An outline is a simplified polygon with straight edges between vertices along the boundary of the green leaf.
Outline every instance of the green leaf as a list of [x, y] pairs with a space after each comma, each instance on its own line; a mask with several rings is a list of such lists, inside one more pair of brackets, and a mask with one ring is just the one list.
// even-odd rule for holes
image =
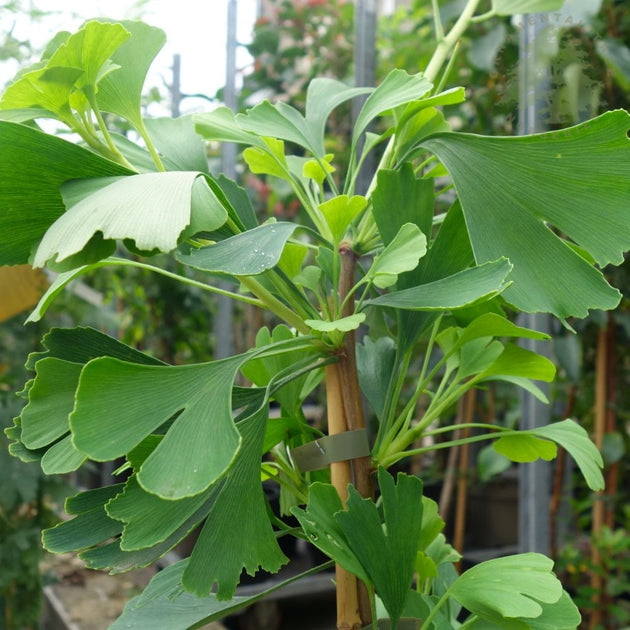
[[[405, 289], [444, 279], [471, 266], [474, 261], [460, 204], [456, 201], [449, 209], [432, 243], [416, 269], [399, 277], [397, 285], [398, 289]], [[417, 338], [435, 318], [436, 313], [428, 312], [399, 310], [398, 315], [400, 321], [399, 330], [399, 345], [402, 352], [411, 347]], [[423, 187], [424, 201], [423, 206], [425, 214], [433, 216], [434, 196], [428, 187]]]
[[323, 158], [323, 151], [319, 154], [317, 147], [322, 144], [313, 141], [310, 131], [302, 114], [288, 104], [280, 102], [273, 105], [267, 101], [263, 101], [243, 114], [237, 114], [236, 121], [241, 128], [265, 138], [269, 137], [291, 142], [305, 149], [314, 155]]
[[97, 97], [98, 105], [102, 110], [122, 117], [130, 122], [137, 128], [142, 128], [143, 124], [141, 111], [142, 99], [142, 91], [148, 71], [155, 57], [166, 41], [166, 35], [161, 29], [150, 26], [140, 21], [130, 21], [124, 20], [119, 23], [132, 35], [116, 49], [111, 57], [112, 62], [120, 67], [99, 82]]
[[113, 536], [120, 534], [122, 527], [121, 523], [109, 518], [104, 509], [104, 504], [113, 496], [122, 490], [122, 483], [107, 487], [81, 493], [68, 502], [68, 510], [70, 514], [76, 514], [75, 518], [63, 522], [52, 528], [44, 530], [42, 540], [44, 547], [49, 551], [56, 553], [65, 553], [82, 549], [107, 540]]
[[462, 344], [474, 339], [485, 336], [502, 337], [512, 337], [543, 340], [551, 338], [548, 334], [518, 326], [505, 317], [492, 313], [485, 313], [474, 319], [462, 332], [458, 340]]
[[292, 182], [288, 168], [284, 152], [284, 142], [273, 138], [263, 138], [265, 148], [255, 147], [247, 147], [243, 153], [243, 156], [250, 170], [256, 174], [260, 174], [271, 175]]
[[[258, 357], [252, 359], [243, 365], [241, 369], [242, 374], [253, 383], [259, 387], [267, 387], [276, 375], [290, 370], [297, 360], [305, 356], [304, 348], [293, 353], [289, 352]], [[307, 382], [308, 374], [292, 380], [277, 391], [273, 395], [287, 413], [295, 413], [303, 401], [303, 396], [311, 392], [304, 392], [303, 388]], [[285, 325], [279, 325], [274, 328], [272, 333], [265, 327], [261, 327], [256, 336], [256, 348], [265, 348], [272, 344], [290, 340], [295, 338], [295, 334]]]
[[572, 420], [568, 419], [530, 431], [532, 435], [552, 440], [567, 450], [576, 462], [589, 487], [595, 491], [603, 490], [605, 484], [601, 470], [603, 466], [603, 460], [594, 443], [590, 439], [585, 429]]
[[529, 378], [549, 382], [553, 380], [556, 372], [555, 365], [547, 358], [534, 352], [511, 343], [506, 343], [501, 354], [483, 373], [483, 378], [498, 376], [513, 376]]
[[[482, 263], [505, 255], [515, 267], [511, 276], [513, 283], [506, 291], [504, 298], [525, 312], [549, 312], [564, 320], [571, 315], [584, 317], [590, 308], [611, 309], [619, 302], [619, 293], [609, 286], [599, 271], [550, 228], [564, 234], [587, 252], [601, 266], [611, 263], [619, 264], [630, 245], [630, 205], [628, 175], [621, 166], [626, 158], [629, 115], [622, 111], [614, 111], [572, 128], [528, 137], [495, 138], [455, 133], [438, 134], [424, 141], [423, 146], [435, 153], [449, 170], [461, 201], [476, 261]], [[592, 157], [587, 163], [582, 157], [586, 154]]]
[[[133, 176], [74, 182], [66, 184], [62, 191], [69, 208], [47, 231], [38, 248], [34, 260], [34, 266], [44, 266], [48, 260], [61, 261], [81, 251], [95, 234], [100, 232], [107, 239], [133, 239], [137, 248], [144, 250], [158, 249], [165, 252], [172, 251], [177, 245], [178, 238], [191, 219], [191, 207], [192, 189], [199, 172], [171, 172], [147, 173]], [[214, 206], [215, 227], [219, 227], [225, 222], [226, 214]]]
[[497, 452], [492, 445], [487, 445], [480, 450], [477, 459], [477, 472], [480, 481], [485, 482], [489, 481], [492, 477], [505, 471], [511, 466], [511, 462], [509, 458]]
[[426, 236], [421, 231], [419, 227], [412, 223], [406, 223], [401, 226], [396, 235], [386, 247], [380, 255], [376, 256], [372, 265], [365, 278], [372, 279], [373, 284], [379, 288], [387, 288], [396, 282], [399, 274], [415, 269], [421, 257], [425, 255], [427, 248]]
[[313, 140], [318, 156], [323, 156], [324, 150], [324, 137], [327, 119], [332, 111], [344, 102], [358, 96], [372, 92], [374, 88], [364, 87], [351, 87], [337, 80], [328, 78], [315, 78], [309, 84], [307, 90], [305, 115], [307, 124], [310, 130], [310, 136]]
[[21, 416], [22, 425], [21, 440], [29, 449], [36, 449], [50, 444], [67, 433], [69, 429], [68, 418], [74, 407], [74, 394], [83, 365], [50, 357], [37, 362], [36, 367], [36, 376], [33, 384], [29, 391], [29, 402], [23, 410]]
[[481, 373], [485, 373], [502, 355], [505, 348], [503, 344], [496, 340], [488, 338], [480, 338], [463, 345], [461, 348], [458, 359], [459, 364], [457, 374], [458, 380], [463, 380]]
[[251, 605], [280, 589], [296, 581], [320, 571], [329, 565], [321, 565], [283, 581], [279, 581], [271, 587], [251, 596], [236, 596], [226, 601], [218, 600], [215, 593], [201, 599], [183, 590], [181, 584], [182, 576], [190, 560], [185, 559], [168, 567], [156, 574], [142, 594], [134, 597], [126, 605], [121, 616], [110, 626], [111, 630], [153, 630], [159, 627], [167, 627], [171, 630], [187, 630], [194, 627], [200, 627], [216, 620], [222, 619]]
[[84, 93], [80, 97], [78, 93], [71, 94], [69, 100], [72, 108], [79, 111], [83, 109], [83, 100], [91, 101], [97, 89], [97, 85], [104, 76], [115, 70], [116, 66], [111, 63], [110, 59], [114, 52], [131, 36], [121, 23], [105, 23], [94, 20], [84, 24], [79, 31], [70, 35], [52, 54], [46, 63], [46, 68], [51, 72], [59, 69], [74, 68], [80, 69], [82, 73], [76, 87]]
[[419, 478], [403, 474], [397, 475], [397, 481], [382, 468], [378, 469], [378, 481], [381, 494], [384, 523], [382, 523], [376, 505], [370, 499], [362, 499], [353, 486], [349, 486], [349, 495], [345, 511], [337, 512], [335, 518], [345, 535], [352, 550], [363, 566], [394, 623], [401, 617], [412, 584], [417, 551], [422, 525], [422, 482]]
[[431, 234], [434, 205], [434, 182], [430, 179], [420, 179], [415, 176], [412, 164], [407, 162], [398, 170], [392, 170], [380, 169], [377, 174], [377, 185], [372, 196], [373, 214], [384, 244], [389, 245], [393, 240], [402, 226], [406, 223], [415, 223], [423, 234]]
[[493, 443], [494, 449], [500, 454], [504, 455], [512, 461], [522, 463], [529, 462], [533, 462], [539, 459], [550, 461], [556, 457], [557, 453], [557, 448], [556, 444], [548, 440], [544, 440], [525, 433], [521, 435], [517, 434], [509, 435], [505, 435], [501, 437]]
[[327, 175], [335, 171], [335, 168], [330, 163], [334, 156], [334, 154], [326, 154], [322, 160], [318, 161], [314, 159], [311, 159], [305, 162], [303, 167], [302, 176], [306, 178], [312, 179], [321, 186]]
[[273, 532], [267, 513], [267, 505], [262, 486], [260, 474], [260, 465], [267, 415], [267, 399], [264, 404], [248, 418], [237, 424], [243, 445], [233, 466], [229, 471], [213, 503], [204, 526], [196, 543], [182, 580], [184, 587], [200, 596], [208, 596], [214, 583], [217, 582], [216, 598], [224, 601], [233, 597], [244, 568], [251, 577], [261, 568], [272, 573], [277, 572], [288, 560], [281, 551]]
[[197, 132], [204, 138], [211, 141], [230, 142], [252, 146], [265, 147], [263, 140], [257, 135], [243, 129], [238, 123], [234, 114], [231, 109], [223, 106], [210, 112], [199, 114], [194, 114], [192, 118]]
[[187, 265], [205, 271], [217, 272], [237, 276], [257, 275], [277, 266], [286, 243], [293, 233], [297, 226], [286, 221], [266, 224], [251, 230], [236, 235], [218, 243], [195, 250], [189, 254], [176, 254], [177, 259]]
[[69, 434], [48, 448], [41, 459], [41, 466], [42, 470], [46, 475], [61, 474], [66, 474], [76, 470], [87, 460], [86, 456], [75, 449], [71, 441], [71, 435]]
[[176, 418], [157, 448], [147, 459], [138, 473], [138, 481], [146, 490], [166, 499], [176, 499], [195, 495], [205, 490], [225, 472], [239, 448], [240, 437], [232, 419], [231, 404], [232, 386], [236, 373], [246, 357], [236, 356], [229, 359], [196, 365], [172, 366], [149, 366], [130, 363], [106, 357], [90, 361], [83, 370], [70, 422], [75, 446], [96, 461], [108, 461], [124, 455], [169, 419]]
[[200, 136], [196, 133], [191, 115], [177, 118], [147, 118], [144, 123], [151, 138], [161, 155], [167, 170], [194, 171], [208, 173], [208, 162], [205, 149], [205, 144]]
[[450, 594], [473, 614], [493, 622], [521, 617], [532, 618], [539, 617], [543, 612], [543, 603], [552, 604], [560, 600], [563, 592], [561, 583], [552, 572], [553, 561], [543, 555], [535, 553], [526, 553], [494, 559], [478, 564], [462, 574], [450, 588]]
[[124, 551], [133, 551], [153, 546], [164, 541], [194, 514], [206, 504], [206, 514], [210, 509], [210, 500], [217, 491], [214, 487], [193, 497], [176, 501], [163, 499], [142, 489], [134, 474], [126, 483], [123, 491], [106, 504], [105, 509], [109, 517], [123, 523], [124, 527], [120, 541], [120, 548]]
[[[45, 67], [29, 72], [20, 77], [6, 89], [0, 101], [0, 109], [13, 111], [28, 110], [26, 120], [30, 120], [33, 116], [59, 119], [72, 128], [74, 123], [69, 103], [76, 82], [82, 74], [81, 68], [57, 68], [52, 71]], [[11, 116], [12, 121], [22, 122], [19, 117]]]
[[556, 11], [563, 7], [564, 0], [492, 0], [492, 10], [499, 15], [508, 15]]
[[421, 74], [409, 75], [404, 70], [396, 69], [390, 72], [384, 80], [369, 96], [363, 106], [357, 118], [353, 132], [352, 143], [355, 147], [358, 140], [373, 119], [386, 111], [411, 101], [420, 99], [433, 88], [431, 82]]
[[503, 292], [507, 288], [506, 279], [512, 268], [509, 262], [505, 258], [465, 270], [443, 279], [400, 291], [393, 292], [365, 302], [365, 306], [381, 306], [413, 310], [442, 310], [459, 308], [487, 300]]
[[319, 208], [324, 216], [333, 236], [335, 243], [339, 243], [343, 238], [347, 229], [352, 221], [367, 205], [367, 198], [357, 195], [350, 197], [346, 195], [341, 195], [332, 198], [320, 205]]
[[59, 189], [63, 182], [73, 179], [114, 176], [129, 174], [128, 170], [104, 159], [85, 149], [35, 129], [14, 123], [0, 121], [0, 226], [3, 236], [0, 242], [0, 266], [27, 263], [33, 247], [37, 244], [47, 230], [65, 211]]
[[396, 351], [393, 340], [389, 337], [381, 337], [374, 341], [366, 335], [362, 343], [358, 343], [356, 347], [357, 355], [357, 365], [362, 393], [366, 396], [376, 415], [380, 419], [383, 413], [387, 394], [389, 381], [394, 370]]
[[113, 573], [122, 573], [135, 568], [148, 566], [163, 556], [185, 537], [207, 515], [208, 509], [205, 503], [197, 512], [192, 515], [170, 535], [162, 542], [156, 545], [133, 551], [125, 551], [120, 548], [120, 537], [109, 543], [98, 545], [81, 552], [79, 556], [85, 563], [87, 568], [98, 570], [106, 569]]
[[365, 313], [356, 313], [354, 314], [334, 321], [314, 320], [309, 319], [305, 320], [305, 324], [313, 330], [321, 332], [331, 332], [335, 331], [348, 332], [352, 330], [356, 330], [366, 318]]
[[363, 567], [351, 548], [340, 525], [334, 516], [344, 509], [336, 489], [332, 485], [315, 482], [309, 487], [309, 496], [306, 510], [295, 507], [291, 508], [291, 512], [298, 520], [310, 542], [340, 565], [363, 581], [369, 584], [370, 580]]
[[[27, 390], [28, 402], [16, 423], [13, 438], [20, 442], [26, 439], [28, 443], [47, 448], [35, 459], [41, 459], [42, 468], [47, 474], [69, 472], [79, 467], [86, 457], [74, 448], [70, 440], [68, 417], [74, 408], [75, 394], [83, 364], [101, 354], [118, 357], [124, 360], [132, 359], [139, 363], [162, 364], [158, 360], [151, 358], [100, 332], [89, 328], [62, 329], [54, 328], [42, 340], [46, 351], [29, 355], [26, 368], [37, 371]], [[24, 452], [15, 453], [22, 458], [28, 455]], [[17, 444], [12, 449], [20, 450]]]
[[433, 500], [423, 495], [422, 500], [423, 509], [422, 512], [422, 525], [418, 545], [418, 549], [423, 550], [427, 549], [435, 540], [440, 533], [445, 528], [445, 523], [439, 515], [439, 511], [438, 504]]

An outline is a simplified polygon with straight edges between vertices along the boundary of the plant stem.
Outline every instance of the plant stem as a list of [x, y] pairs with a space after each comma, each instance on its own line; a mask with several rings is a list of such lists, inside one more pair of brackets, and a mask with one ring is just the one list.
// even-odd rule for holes
[[440, 13], [438, 0], [432, 0], [432, 5], [434, 24], [437, 42], [441, 41], [444, 37], [443, 25], [442, 25]]
[[265, 308], [272, 312], [297, 330], [304, 334], [309, 334], [310, 330], [301, 318], [287, 306], [273, 295], [251, 276], [238, 276], [241, 283], [258, 298]]
[[129, 266], [151, 271], [164, 276], [178, 281], [184, 284], [205, 290], [206, 291], [232, 298], [261, 308], [265, 308], [265, 304], [260, 300], [226, 290], [170, 272], [164, 269], [140, 262], [115, 258], [108, 258], [94, 266], [116, 265], [114, 266]]
[[445, 62], [452, 49], [463, 34], [473, 19], [479, 0], [469, 0], [464, 9], [448, 34], [438, 41], [435, 51], [424, 73], [429, 80], [434, 82], [442, 66]]

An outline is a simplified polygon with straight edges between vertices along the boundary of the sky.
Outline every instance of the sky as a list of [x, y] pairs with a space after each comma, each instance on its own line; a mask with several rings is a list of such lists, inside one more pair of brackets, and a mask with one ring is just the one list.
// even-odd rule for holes
[[[146, 85], [170, 85], [173, 54], [181, 55], [181, 92], [185, 94], [203, 93], [211, 97], [225, 82], [227, 15], [228, 0], [207, 0], [203, 3], [196, 0], [149, 0], [145, 3], [126, 0], [30, 0], [35, 7], [50, 14], [33, 24], [24, 16], [0, 16], [0, 29], [13, 29], [13, 34], [18, 38], [32, 41], [36, 47], [41, 47], [59, 30], [75, 31], [86, 19], [104, 16], [113, 19], [139, 19], [165, 30], [168, 42], [157, 57]], [[238, 27], [237, 40], [242, 43], [249, 43], [256, 12], [257, 0], [237, 0]], [[201, 99], [184, 99], [181, 107], [182, 113], [196, 109], [210, 108], [211, 104]], [[6, 62], [0, 70], [0, 80], [2, 84], [11, 79], [17, 68]], [[250, 62], [245, 48], [239, 47], [236, 67], [243, 68]]]

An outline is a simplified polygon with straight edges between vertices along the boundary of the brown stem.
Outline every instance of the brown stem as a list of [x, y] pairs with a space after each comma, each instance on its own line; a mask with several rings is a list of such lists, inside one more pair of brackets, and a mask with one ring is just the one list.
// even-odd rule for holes
[[[602, 624], [602, 593], [604, 585], [604, 581], [599, 569], [601, 565], [601, 555], [597, 546], [593, 541], [601, 534], [604, 518], [604, 512], [603, 493], [599, 492], [595, 497], [592, 513], [591, 554], [591, 562], [594, 569], [591, 573], [591, 587], [593, 591], [593, 612], [590, 619], [590, 629], [594, 630]], [[608, 348], [607, 337], [607, 330], [603, 328], [598, 331], [596, 362], [595, 421], [594, 440], [597, 448], [601, 450], [606, 427], [607, 387]]]
[[[606, 433], [611, 434], [615, 432], [617, 428], [616, 405], [616, 346], [615, 323], [612, 313], [608, 313], [607, 342], [607, 386]], [[606, 472], [606, 479], [605, 490], [606, 496], [605, 507], [604, 522], [609, 528], [613, 529], [615, 516], [614, 511], [614, 497], [617, 491], [619, 475], [619, 462], [612, 463]]]

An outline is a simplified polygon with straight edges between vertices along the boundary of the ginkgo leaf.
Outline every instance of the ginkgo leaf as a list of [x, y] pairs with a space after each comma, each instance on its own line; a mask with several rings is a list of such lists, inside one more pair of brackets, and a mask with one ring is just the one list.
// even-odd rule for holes
[[508, 284], [506, 280], [510, 277], [511, 266], [507, 260], [503, 259], [461, 271], [445, 278], [407, 289], [392, 292], [365, 302], [365, 306], [379, 306], [390, 307], [408, 310], [442, 310], [459, 308], [489, 299], [505, 291]]
[[216, 597], [220, 600], [230, 600], [234, 595], [244, 568], [252, 577], [260, 568], [275, 574], [288, 560], [280, 549], [267, 514], [267, 507], [260, 476], [260, 461], [268, 412], [264, 403], [256, 412], [238, 424], [242, 447], [231, 469], [227, 474], [210, 509], [206, 521], [193, 550], [190, 561], [182, 577], [184, 587], [200, 596], [208, 596], [215, 582], [217, 584]]
[[327, 564], [319, 566], [285, 580], [274, 582], [273, 586], [253, 595], [238, 595], [226, 601], [219, 600], [214, 593], [202, 598], [196, 596], [183, 590], [181, 583], [182, 576], [190, 560], [186, 559], [167, 567], [155, 575], [143, 593], [131, 599], [126, 605], [121, 616], [110, 626], [110, 630], [127, 630], [131, 628], [138, 630], [152, 630], [158, 627], [167, 627], [171, 630], [185, 630], [207, 624], [215, 620], [222, 619], [252, 605], [276, 591], [294, 582], [327, 568]]
[[350, 485], [346, 508], [334, 516], [345, 535], [352, 550], [361, 563], [383, 602], [392, 620], [396, 623], [402, 614], [412, 584], [417, 552], [421, 536], [423, 516], [422, 482], [418, 477], [398, 473], [396, 480], [382, 468], [378, 469], [378, 481], [382, 502], [382, 519], [374, 502], [369, 499], [362, 499], [356, 490]]
[[541, 459], [548, 461], [553, 460], [557, 454], [557, 448], [556, 444], [548, 440], [544, 440], [527, 434], [515, 434], [513, 435], [506, 435], [501, 437], [493, 443], [494, 449], [499, 453], [507, 457], [512, 461], [517, 462], [531, 462]]
[[176, 259], [189, 266], [206, 271], [218, 272], [236, 276], [256, 275], [275, 267], [279, 262], [286, 243], [298, 226], [287, 222], [276, 222], [266, 224], [236, 235], [212, 245], [207, 246], [193, 251], [189, 254], [178, 254]]
[[338, 195], [318, 206], [324, 216], [334, 238], [336, 243], [339, 243], [345, 234], [348, 227], [352, 221], [367, 205], [367, 198], [357, 195], [350, 197], [346, 195]]
[[539, 617], [543, 611], [543, 603], [552, 604], [561, 599], [563, 593], [562, 585], [556, 576], [552, 573], [553, 561], [539, 553], [525, 553], [490, 560], [477, 565], [463, 573], [449, 589], [451, 595], [473, 614], [490, 621], [523, 617], [530, 618]]
[[70, 420], [75, 447], [97, 461], [108, 461], [124, 455], [171, 418], [176, 417], [161, 443], [147, 459], [138, 473], [138, 480], [145, 489], [167, 499], [176, 499], [197, 494], [205, 490], [228, 468], [240, 446], [240, 437], [232, 419], [231, 394], [234, 378], [245, 357], [237, 356], [225, 360], [195, 365], [173, 366], [149, 366], [129, 363], [107, 357], [94, 359], [84, 367], [76, 397], [76, 404]]
[[509, 15], [555, 11], [561, 9], [565, 0], [492, 0], [492, 10], [498, 15]]
[[129, 170], [99, 156], [88, 150], [30, 127], [0, 120], [0, 228], [4, 237], [0, 240], [0, 266], [27, 263], [32, 250], [50, 226], [66, 211], [59, 190], [64, 181], [86, 178], [101, 178], [131, 174]]
[[410, 271], [416, 268], [420, 260], [427, 250], [427, 244], [426, 237], [417, 225], [410, 223], [406, 223], [401, 226], [396, 235], [380, 254], [376, 256], [366, 278], [372, 279], [374, 285], [380, 288], [386, 288], [396, 283], [399, 274]]
[[457, 133], [441, 133], [422, 141], [423, 146], [436, 154], [449, 170], [462, 205], [473, 250], [478, 264], [506, 256], [514, 267], [511, 276], [513, 283], [505, 292], [505, 299], [525, 312], [549, 312], [563, 320], [570, 316], [585, 317], [591, 308], [614, 309], [620, 298], [619, 292], [609, 286], [601, 273], [556, 232], [562, 233], [586, 252], [601, 266], [622, 261], [624, 251], [630, 248], [630, 176], [624, 166], [627, 156], [630, 115], [623, 111], [613, 111], [573, 128], [525, 137], [488, 137]]
[[97, 101], [100, 109], [120, 116], [131, 122], [137, 128], [142, 126], [142, 116], [141, 112], [142, 98], [142, 92], [148, 71], [154, 59], [166, 41], [166, 34], [160, 29], [140, 21], [123, 20], [119, 23], [132, 35], [118, 47], [111, 56], [111, 61], [118, 66], [117, 70], [103, 78], [98, 85]]
[[557, 443], [570, 453], [576, 462], [590, 488], [595, 491], [602, 490], [604, 486], [604, 479], [602, 474], [603, 462], [602, 456], [584, 428], [572, 420], [568, 419], [530, 431], [532, 435], [539, 436], [545, 439], [550, 439]]
[[355, 313], [355, 314], [336, 320], [331, 321], [319, 320], [313, 320], [309, 319], [305, 320], [305, 324], [313, 330], [321, 332], [331, 332], [335, 331], [348, 332], [357, 329], [366, 318], [365, 313]]
[[[46, 232], [36, 252], [33, 265], [37, 267], [44, 266], [48, 260], [61, 261], [83, 250], [95, 234], [100, 233], [106, 239], [132, 239], [138, 249], [149, 251], [155, 249], [166, 252], [174, 249], [182, 232], [191, 221], [191, 207], [193, 186], [200, 174], [196, 172], [174, 171], [176, 172], [146, 173], [127, 177], [111, 178], [101, 181], [75, 182], [66, 185], [64, 195], [71, 207]], [[221, 207], [213, 206], [216, 228], [224, 223], [227, 215]], [[103, 186], [94, 190], [97, 185]]]

